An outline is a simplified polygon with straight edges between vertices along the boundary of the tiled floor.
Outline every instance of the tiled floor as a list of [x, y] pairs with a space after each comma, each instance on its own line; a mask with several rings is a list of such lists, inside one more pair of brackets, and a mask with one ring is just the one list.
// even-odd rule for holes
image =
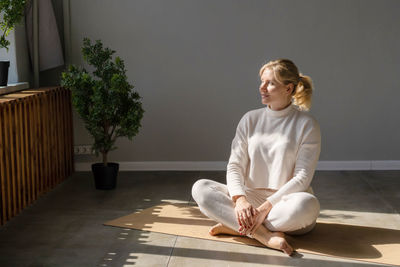
[[[105, 226], [102, 223], [160, 203], [164, 201], [174, 201], [187, 202], [191, 200], [190, 189], [195, 180], [203, 178], [225, 181], [225, 172], [120, 172], [117, 189], [112, 191], [95, 191], [91, 173], [81, 172], [75, 174], [13, 219], [0, 228], [0, 267], [37, 266], [178, 266], [323, 266], [379, 266], [375, 264], [320, 256], [304, 253], [289, 258], [279, 251], [262, 248], [134, 230]], [[325, 220], [400, 230], [400, 171], [351, 171], [345, 172], [317, 171], [312, 185], [321, 205], [321, 217]]]

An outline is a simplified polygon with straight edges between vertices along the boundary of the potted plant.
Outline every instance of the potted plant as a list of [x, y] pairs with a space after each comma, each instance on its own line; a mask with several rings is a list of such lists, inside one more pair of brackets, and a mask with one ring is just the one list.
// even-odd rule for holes
[[94, 139], [93, 150], [97, 157], [101, 152], [103, 161], [104, 162], [92, 164], [92, 171], [94, 175], [96, 188], [99, 189], [111, 189], [115, 188], [119, 165], [118, 163], [108, 162], [107, 156], [108, 152], [117, 148], [113, 145], [118, 137], [126, 136], [131, 140], [139, 131], [144, 111], [142, 108], [141, 98], [138, 93], [131, 90], [135, 87], [128, 83], [123, 60], [117, 56], [113, 62], [112, 55], [116, 52], [108, 48], [104, 48], [102, 43], [99, 39], [92, 45], [88, 38], [84, 38], [83, 42], [82, 53], [85, 61], [95, 69], [91, 75], [86, 69], [72, 65], [69, 66], [67, 71], [62, 73], [61, 81], [61, 85], [71, 90], [72, 96], [72, 102], [75, 108], [84, 122], [86, 128]]
[[[0, 13], [2, 17], [0, 22], [0, 26], [2, 33], [0, 37], [0, 48], [6, 48], [8, 53], [10, 42], [6, 38], [14, 28], [18, 24], [20, 23], [24, 15], [24, 11], [26, 2], [25, 0], [0, 0]], [[8, 78], [8, 70], [10, 65], [10, 61], [0, 61], [0, 86], [7, 86]]]

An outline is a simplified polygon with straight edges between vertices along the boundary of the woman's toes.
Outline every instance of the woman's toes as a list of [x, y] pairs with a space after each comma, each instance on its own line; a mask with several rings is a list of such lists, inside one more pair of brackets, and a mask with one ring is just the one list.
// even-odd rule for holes
[[209, 233], [210, 235], [214, 236], [218, 234], [219, 234], [219, 228], [222, 227], [222, 224], [219, 223], [210, 228]]
[[288, 244], [286, 240], [282, 240], [280, 245], [280, 249], [286, 254], [290, 256], [293, 252], [293, 248]]
[[213, 226], [209, 231], [209, 234], [213, 236], [217, 235], [216, 234]]

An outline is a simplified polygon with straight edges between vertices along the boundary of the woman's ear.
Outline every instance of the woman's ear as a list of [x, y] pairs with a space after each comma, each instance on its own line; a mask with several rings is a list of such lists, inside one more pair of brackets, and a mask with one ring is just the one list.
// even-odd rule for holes
[[287, 90], [288, 94], [292, 94], [294, 90], [294, 84], [293, 83], [289, 83], [287, 86]]

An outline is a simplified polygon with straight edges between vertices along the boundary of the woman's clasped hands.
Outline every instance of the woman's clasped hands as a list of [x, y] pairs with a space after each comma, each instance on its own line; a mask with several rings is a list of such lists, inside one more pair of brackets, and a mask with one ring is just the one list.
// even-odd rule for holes
[[257, 229], [263, 222], [269, 213], [269, 209], [262, 208], [266, 205], [262, 205], [258, 208], [254, 208], [247, 200], [245, 196], [241, 196], [236, 199], [235, 206], [235, 212], [240, 228], [239, 226], [238, 232], [243, 235], [253, 235]]

